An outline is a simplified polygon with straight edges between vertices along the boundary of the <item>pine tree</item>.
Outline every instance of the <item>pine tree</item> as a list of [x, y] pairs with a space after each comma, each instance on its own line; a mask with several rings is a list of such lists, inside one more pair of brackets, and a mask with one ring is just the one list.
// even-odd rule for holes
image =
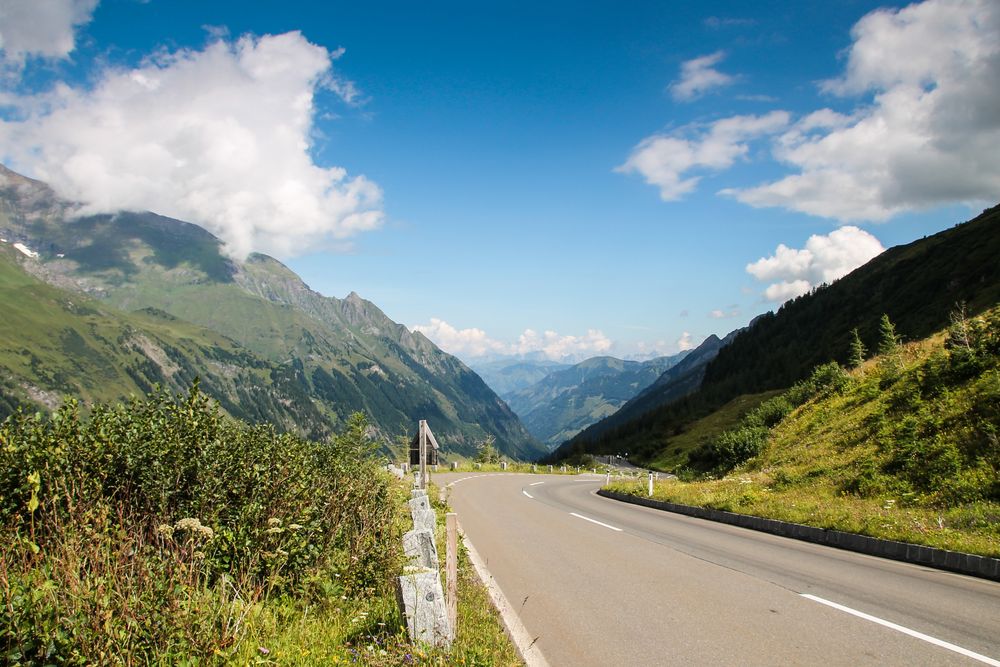
[[883, 314], [880, 323], [880, 340], [877, 352], [881, 355], [891, 355], [897, 352], [900, 342], [894, 326], [887, 314]]
[[851, 334], [849, 365], [850, 368], [855, 368], [861, 365], [865, 360], [867, 350], [859, 335], [857, 328], [853, 328]]

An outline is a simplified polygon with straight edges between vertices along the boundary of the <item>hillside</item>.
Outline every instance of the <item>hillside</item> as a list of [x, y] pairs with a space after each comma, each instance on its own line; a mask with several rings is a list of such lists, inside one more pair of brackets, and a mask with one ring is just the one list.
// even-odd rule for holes
[[698, 391], [646, 411], [613, 416], [614, 422], [595, 424], [555, 452], [560, 457], [589, 452], [601, 453], [628, 449], [647, 461], [657, 455], [669, 437], [683, 432], [688, 425], [740, 396], [786, 388], [808, 376], [814, 367], [829, 361], [846, 361], [850, 349], [850, 331], [856, 327], [869, 350], [877, 343], [877, 329], [881, 316], [887, 313], [904, 340], [917, 340], [947, 326], [949, 314], [958, 302], [966, 302], [969, 314], [976, 314], [1000, 301], [1000, 213], [1000, 206], [989, 209], [973, 220], [909, 244], [893, 247], [843, 278], [782, 305], [777, 312], [759, 316], [707, 365]]
[[692, 461], [712, 465], [713, 480], [660, 485], [656, 494], [663, 499], [991, 556], [1000, 556], [1000, 441], [1000, 307], [996, 307], [975, 318], [957, 318], [951, 327], [926, 339], [899, 346], [846, 372], [831, 364], [818, 368], [810, 379], [766, 401], [723, 433], [717, 432], [690, 453]]
[[[86, 295], [111, 308], [129, 312], [152, 309], [230, 339], [246, 352], [279, 369], [288, 388], [296, 391], [315, 414], [297, 428], [316, 436], [339, 429], [354, 411], [365, 412], [386, 440], [411, 431], [418, 419], [428, 419], [444, 448], [459, 454], [472, 455], [477, 444], [492, 434], [500, 451], [517, 458], [532, 458], [542, 450], [507, 406], [473, 371], [422, 336], [389, 319], [374, 305], [353, 293], [344, 299], [325, 297], [311, 290], [294, 273], [275, 259], [256, 254], [241, 262], [223, 256], [219, 240], [198, 226], [149, 213], [134, 213], [73, 217], [73, 205], [58, 198], [47, 186], [0, 167], [0, 237], [21, 243], [38, 256], [17, 258], [24, 269], [52, 286]], [[133, 388], [127, 383], [107, 389], [122, 397]], [[251, 402], [234, 410], [250, 416], [256, 411]], [[61, 392], [61, 387], [41, 382], [40, 390]], [[244, 391], [260, 391], [259, 383], [250, 382]], [[194, 366], [199, 375], [206, 372], [202, 366]]]
[[554, 371], [530, 386], [503, 396], [515, 413], [519, 415], [530, 433], [550, 448], [554, 448], [586, 427], [614, 413], [631, 398], [657, 380], [663, 372], [674, 366], [685, 357], [684, 353], [669, 357], [662, 357], [643, 362], [621, 360], [611, 357], [595, 357], [565, 369]]
[[242, 419], [270, 422], [285, 430], [323, 432], [323, 417], [295, 381], [288, 367], [261, 359], [219, 334], [195, 326], [160, 311], [150, 309], [127, 314], [89, 298], [52, 287], [23, 272], [18, 264], [20, 253], [7, 245], [0, 246], [0, 307], [5, 315], [0, 321], [0, 418], [9, 415], [20, 405], [55, 409], [66, 396], [75, 396], [88, 405], [132, 394], [142, 395], [158, 384], [175, 392], [186, 391], [195, 378], [231, 414]]

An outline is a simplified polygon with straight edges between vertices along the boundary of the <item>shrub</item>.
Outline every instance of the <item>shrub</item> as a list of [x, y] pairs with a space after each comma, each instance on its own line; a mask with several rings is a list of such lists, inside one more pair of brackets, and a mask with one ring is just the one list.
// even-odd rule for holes
[[0, 578], [9, 584], [1, 593], [8, 612], [0, 623], [0, 652], [23, 662], [91, 663], [119, 659], [125, 662], [171, 662], [171, 658], [219, 655], [239, 642], [245, 617], [257, 601], [284, 595], [317, 603], [334, 591], [364, 595], [386, 591], [398, 563], [395, 491], [387, 475], [378, 471], [363, 415], [353, 415], [345, 431], [325, 442], [313, 442], [263, 426], [251, 426], [225, 416], [194, 386], [187, 396], [174, 397], [161, 390], [123, 405], [97, 407], [86, 420], [73, 400], [51, 416], [16, 414], [0, 425]]

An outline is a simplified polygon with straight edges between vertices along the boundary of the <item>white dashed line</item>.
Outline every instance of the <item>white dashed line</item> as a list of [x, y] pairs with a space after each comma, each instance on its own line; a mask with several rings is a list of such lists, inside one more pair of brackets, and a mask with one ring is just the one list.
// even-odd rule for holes
[[571, 516], [573, 516], [618, 532], [623, 532], [622, 529], [596, 520], [576, 513], [570, 512]]
[[533, 496], [529, 494], [526, 490], [522, 490], [523, 495], [524, 495], [530, 499], [533, 499]]
[[995, 667], [1000, 667], [1000, 661], [988, 657], [950, 643], [891, 622], [839, 604], [810, 594], [800, 593], [801, 596], [858, 617], [897, 631], [902, 633]]
[[540, 481], [528, 485], [530, 486], [534, 486], [546, 483], [544, 481]]

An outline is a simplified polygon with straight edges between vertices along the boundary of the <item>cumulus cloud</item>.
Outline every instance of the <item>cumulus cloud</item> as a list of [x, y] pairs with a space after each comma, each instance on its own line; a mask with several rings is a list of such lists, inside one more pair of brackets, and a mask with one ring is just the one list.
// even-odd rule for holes
[[472, 358], [490, 355], [540, 355], [551, 360], [578, 359], [608, 353], [615, 344], [599, 330], [591, 329], [583, 336], [563, 335], [551, 330], [540, 333], [531, 329], [526, 329], [515, 342], [504, 342], [492, 338], [480, 328], [458, 329], [444, 320], [431, 317], [430, 324], [412, 326], [411, 330], [421, 332], [444, 350], [459, 357]]
[[677, 200], [694, 190], [701, 177], [686, 175], [693, 169], [718, 171], [731, 167], [735, 161], [748, 155], [750, 140], [780, 131], [789, 124], [789, 114], [783, 111], [775, 111], [761, 116], [747, 115], [730, 117], [714, 122], [706, 128], [684, 128], [672, 134], [657, 134], [646, 138], [633, 149], [627, 161], [615, 170], [621, 173], [638, 173], [649, 184], [659, 188], [661, 198], [665, 201]]
[[540, 334], [531, 329], [526, 329], [520, 336], [514, 347], [515, 353], [523, 355], [540, 352], [548, 359], [557, 360], [599, 354], [606, 354], [612, 348], [613, 342], [598, 330], [590, 328], [584, 336], [562, 335], [554, 331], [546, 331]]
[[1000, 86], [1000, 5], [994, 0], [929, 0], [899, 9], [880, 9], [865, 16], [854, 26], [844, 74], [821, 85], [828, 94], [862, 97], [854, 111], [846, 116], [823, 109], [795, 124], [775, 142], [774, 156], [796, 171], [784, 178], [752, 188], [722, 191], [754, 207], [775, 206], [842, 221], [884, 220], [900, 212], [954, 202], [995, 202], [1000, 191]]
[[350, 176], [343, 167], [321, 167], [310, 156], [316, 89], [326, 86], [350, 102], [357, 97], [357, 89], [331, 71], [334, 60], [342, 54], [308, 42], [298, 31], [284, 34], [214, 41], [204, 49], [163, 53], [131, 69], [105, 68], [91, 88], [74, 88], [64, 84], [38, 96], [4, 100], [17, 111], [0, 122], [0, 156], [9, 166], [51, 183], [62, 195], [82, 203], [81, 213], [147, 209], [200, 224], [222, 238], [231, 254], [240, 258], [255, 249], [282, 257], [339, 245], [357, 233], [379, 227], [383, 218], [380, 187], [362, 176]]
[[782, 302], [809, 292], [813, 287], [839, 279], [883, 252], [884, 248], [879, 240], [869, 233], [854, 226], [844, 226], [826, 235], [813, 235], [807, 241], [804, 249], [793, 249], [780, 243], [772, 256], [762, 258], [746, 266], [746, 271], [759, 281], [772, 283], [765, 289], [764, 298], [769, 301]]
[[0, 5], [0, 52], [5, 63], [20, 68], [28, 57], [55, 59], [65, 58], [75, 49], [76, 29], [90, 21], [99, 0], [4, 0]]
[[722, 50], [717, 52], [687, 61], [683, 62], [681, 66], [680, 79], [670, 85], [669, 89], [674, 100], [683, 102], [692, 101], [702, 96], [712, 89], [729, 85], [735, 81], [735, 77], [718, 71], [715, 67], [726, 55]]
[[690, 332], [684, 331], [676, 342], [676, 346], [679, 351], [687, 351], [695, 348], [696, 346], [692, 339], [692, 336]]
[[419, 332], [423, 334], [442, 349], [457, 356], [465, 358], [483, 357], [489, 354], [509, 354], [510, 346], [500, 341], [495, 340], [489, 337], [484, 330], [477, 328], [458, 329], [444, 320], [431, 317], [430, 324], [413, 326], [412, 331]]

